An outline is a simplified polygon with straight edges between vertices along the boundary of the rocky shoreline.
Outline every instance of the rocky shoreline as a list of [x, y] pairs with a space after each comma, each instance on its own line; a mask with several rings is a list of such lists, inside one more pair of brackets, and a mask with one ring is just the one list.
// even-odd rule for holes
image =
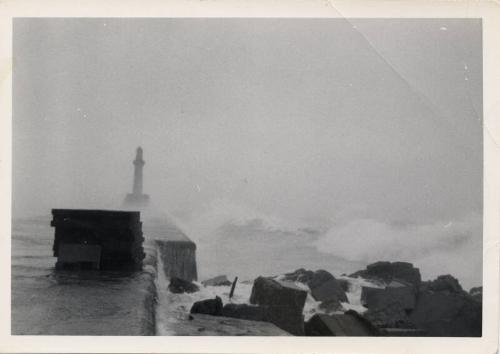
[[[259, 323], [266, 326], [271, 324], [291, 335], [302, 336], [379, 336], [480, 337], [482, 332], [482, 287], [473, 288], [468, 292], [463, 289], [457, 279], [450, 275], [442, 275], [431, 281], [422, 281], [419, 269], [407, 262], [376, 262], [357, 272], [337, 278], [327, 271], [298, 269], [293, 272], [278, 276], [266, 277], [260, 276], [254, 280], [248, 301], [237, 302], [227, 296], [224, 300], [219, 296], [200, 300], [192, 303], [187, 321], [197, 321], [197, 317], [201, 316], [205, 319], [229, 318], [243, 320], [258, 327]], [[196, 293], [202, 287], [230, 287], [231, 283], [224, 275], [206, 280], [198, 285], [175, 277], [170, 280], [169, 291], [176, 293]], [[361, 292], [359, 300], [361, 306], [351, 305], [347, 295], [354, 285], [358, 283], [362, 280]], [[305, 308], [306, 300], [317, 304], [316, 308], [305, 316]]]

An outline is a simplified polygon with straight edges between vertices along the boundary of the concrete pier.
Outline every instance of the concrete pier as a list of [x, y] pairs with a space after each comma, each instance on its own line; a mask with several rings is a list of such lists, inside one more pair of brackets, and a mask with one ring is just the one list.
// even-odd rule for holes
[[163, 272], [166, 277], [170, 278], [175, 277], [190, 281], [197, 280], [198, 276], [196, 258], [196, 244], [191, 240], [170, 220], [157, 218], [147, 221], [144, 226], [144, 233], [149, 240], [154, 241], [158, 251], [158, 256], [163, 266]]
[[142, 229], [139, 212], [123, 211], [72, 209], [52, 209], [53, 219], [51, 224], [55, 229], [53, 248], [54, 256], [59, 257], [55, 268], [60, 269], [72, 268], [76, 269], [127, 270], [141, 270], [144, 257]]

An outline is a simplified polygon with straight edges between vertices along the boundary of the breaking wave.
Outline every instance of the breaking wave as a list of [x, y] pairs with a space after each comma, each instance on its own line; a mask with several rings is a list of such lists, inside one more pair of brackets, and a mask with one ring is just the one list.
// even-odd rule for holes
[[451, 274], [459, 278], [464, 285], [471, 286], [481, 283], [482, 265], [482, 217], [478, 214], [470, 214], [458, 220], [437, 222], [432, 224], [416, 225], [394, 225], [371, 219], [361, 219], [351, 221], [343, 225], [332, 228], [315, 242], [318, 251], [341, 256], [349, 261], [361, 261], [367, 263], [383, 260], [391, 261], [398, 260], [412, 262], [420, 269], [424, 279], [433, 278], [441, 274]]

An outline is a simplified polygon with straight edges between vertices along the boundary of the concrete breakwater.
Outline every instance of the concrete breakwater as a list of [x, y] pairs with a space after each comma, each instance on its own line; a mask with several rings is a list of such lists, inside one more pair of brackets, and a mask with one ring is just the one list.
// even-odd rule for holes
[[[197, 276], [195, 253], [195, 246], [174, 224], [162, 219], [147, 220], [143, 228], [145, 239], [143, 246], [145, 254], [141, 271], [124, 271], [85, 269], [55, 270], [56, 259], [53, 254], [54, 231], [47, 217], [14, 220], [12, 232], [12, 302], [11, 333], [15, 335], [122, 335], [147, 336], [156, 335], [156, 318], [158, 293], [156, 287], [156, 281], [159, 264], [166, 265], [161, 274], [185, 277], [190, 280], [195, 280]], [[164, 261], [159, 262], [158, 256]]]
[[152, 243], [146, 241], [144, 248], [146, 254], [143, 270], [134, 272], [86, 270], [82, 271], [54, 270], [55, 260], [52, 254], [53, 231], [46, 219], [16, 221], [13, 226], [12, 249], [12, 281], [11, 334], [16, 335], [131, 335], [146, 336], [155, 335], [155, 306], [156, 290], [154, 280], [156, 276], [156, 249]]

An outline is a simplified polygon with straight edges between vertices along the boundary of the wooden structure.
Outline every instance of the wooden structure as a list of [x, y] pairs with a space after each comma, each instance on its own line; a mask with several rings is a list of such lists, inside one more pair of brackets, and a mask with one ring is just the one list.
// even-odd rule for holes
[[52, 209], [53, 219], [50, 226], [55, 227], [55, 237], [53, 247], [53, 255], [58, 258], [56, 269], [68, 268], [112, 270], [142, 270], [142, 261], [145, 256], [143, 245], [142, 225], [139, 212], [133, 211], [83, 210], [79, 209]]

